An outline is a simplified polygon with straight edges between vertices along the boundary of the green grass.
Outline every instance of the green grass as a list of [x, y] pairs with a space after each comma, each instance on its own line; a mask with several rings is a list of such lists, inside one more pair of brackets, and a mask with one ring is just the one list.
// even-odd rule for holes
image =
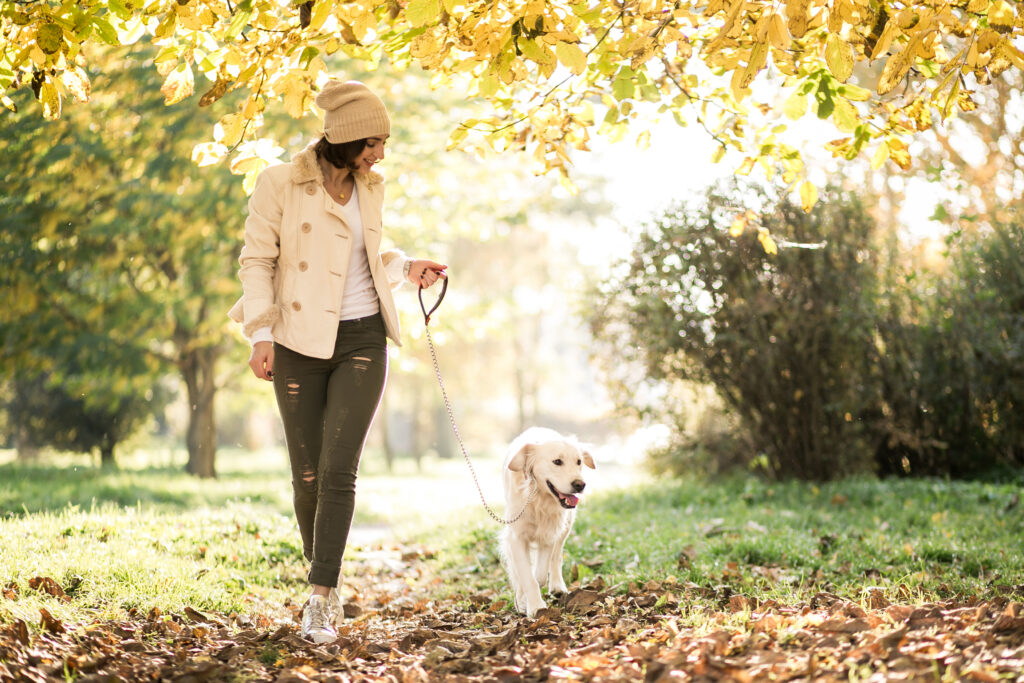
[[[0, 599], [0, 623], [17, 617], [36, 624], [42, 606], [64, 621], [77, 622], [122, 618], [132, 610], [181, 611], [186, 605], [199, 610], [287, 617], [286, 603], [304, 598], [306, 566], [292, 512], [290, 477], [284, 452], [251, 453], [226, 449], [218, 455], [218, 479], [205, 481], [182, 473], [182, 455], [171, 462], [151, 455], [125, 459], [119, 469], [96, 468], [83, 458], [63, 457], [26, 465], [13, 460], [11, 454], [0, 454], [0, 588], [15, 584], [18, 600]], [[461, 487], [462, 462], [426, 462], [422, 474], [408, 461], [399, 462], [394, 474], [385, 473], [382, 458], [371, 452], [364, 456], [349, 556], [357, 556], [393, 534], [415, 537], [411, 531], [435, 519], [434, 512], [453, 509], [453, 487]], [[33, 577], [51, 577], [70, 591], [72, 600], [65, 603], [28, 587]]]
[[[582, 582], [599, 573], [607, 584], [622, 586], [669, 579], [719, 597], [733, 592], [760, 599], [791, 603], [825, 591], [851, 600], [863, 600], [865, 588], [881, 588], [890, 601], [937, 600], [945, 597], [1013, 592], [1024, 597], [1024, 506], [1014, 504], [1020, 485], [934, 480], [880, 480], [864, 478], [818, 486], [799, 482], [771, 484], [752, 479], [735, 479], [713, 483], [698, 481], [663, 481], [591, 496], [580, 508], [574, 530], [566, 545], [566, 572], [575, 571]], [[459, 527], [455, 536], [435, 534], [432, 540], [445, 550], [439, 559], [447, 570], [468, 572], [474, 587], [505, 590], [493, 543], [493, 525], [474, 520]]]
[[[861, 600], [867, 587], [880, 587], [891, 601], [916, 602], [958, 595], [1024, 594], [1024, 506], [1012, 504], [1021, 486], [1007, 483], [854, 479], [818, 487], [803, 483], [769, 484], [748, 478], [714, 482], [658, 480], [638, 475], [628, 467], [601, 465], [566, 547], [566, 573], [584, 582], [599, 574], [607, 585], [623, 587], [652, 580], [677, 582], [714, 606], [731, 593], [792, 604], [822, 591]], [[287, 618], [286, 604], [303, 598], [305, 567], [292, 514], [289, 477], [283, 454], [225, 451], [219, 459], [220, 479], [203, 481], [181, 473], [180, 465], [166, 461], [152, 467], [130, 461], [120, 470], [102, 470], [74, 460], [29, 466], [0, 461], [0, 588], [14, 584], [16, 600], [0, 598], [0, 623], [16, 618], [38, 624], [40, 606], [72, 624], [123, 618], [133, 610], [175, 612], [189, 606], [200, 610]], [[450, 580], [436, 588], [439, 596], [488, 589], [509, 597], [496, 552], [497, 526], [484, 512], [462, 461], [429, 461], [422, 475], [406, 462], [394, 476], [385, 475], [379, 457], [368, 455], [361, 474], [350, 557], [355, 558], [390, 537], [434, 550], [433, 567]], [[495, 462], [477, 462], [486, 498], [502, 513]], [[30, 579], [48, 575], [70, 591], [71, 601], [64, 602], [29, 588]]]

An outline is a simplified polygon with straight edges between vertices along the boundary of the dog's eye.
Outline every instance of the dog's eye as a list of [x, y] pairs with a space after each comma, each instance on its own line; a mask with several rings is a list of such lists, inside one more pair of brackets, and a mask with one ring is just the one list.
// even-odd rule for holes
[[580, 459], [577, 460], [577, 465], [581, 465], [582, 464], [582, 460]]
[[562, 459], [555, 459], [553, 462], [553, 464], [557, 466], [561, 466], [563, 463]]

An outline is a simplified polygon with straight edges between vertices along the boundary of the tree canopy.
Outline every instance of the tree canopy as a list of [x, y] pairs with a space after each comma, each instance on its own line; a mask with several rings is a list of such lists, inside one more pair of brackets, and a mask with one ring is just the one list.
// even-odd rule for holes
[[63, 2], [9, 1], [2, 3], [3, 48], [0, 57], [0, 101], [12, 108], [11, 90], [31, 86], [47, 118], [60, 117], [64, 99], [89, 100], [91, 55], [95, 46], [133, 44], [148, 34], [160, 48], [154, 62], [163, 79], [162, 92], [168, 105], [202, 91], [199, 106], [209, 105], [237, 88], [246, 95], [194, 149], [194, 161], [211, 164], [230, 154], [232, 170], [252, 178], [276, 155], [276, 147], [258, 138], [265, 108], [279, 105], [296, 118], [315, 112], [314, 92], [327, 76], [325, 58], [338, 52], [374, 64], [385, 60], [398, 69], [416, 65], [432, 72], [434, 86], [456, 82], [492, 105], [494, 115], [466, 120], [452, 132], [450, 143], [485, 150], [523, 149], [535, 158], [539, 171], [568, 172], [571, 149], [586, 150], [593, 132], [621, 138], [633, 128], [640, 145], [650, 136], [637, 114], [644, 104], [685, 124], [696, 122], [719, 142], [716, 160], [738, 151], [738, 173], [748, 173], [758, 166], [798, 192], [807, 210], [816, 200], [817, 191], [805, 178], [799, 143], [787, 138], [787, 122], [812, 117], [831, 120], [840, 133], [827, 145], [834, 155], [847, 160], [868, 154], [876, 168], [891, 160], [905, 170], [911, 163], [909, 143], [917, 134], [975, 106], [976, 94], [1002, 72], [1024, 66], [1024, 54], [1017, 46], [1024, 31], [1024, 18], [1008, 0], [785, 0], [626, 0], [622, 2], [424, 0], [275, 2], [271, 0], [67, 0]]

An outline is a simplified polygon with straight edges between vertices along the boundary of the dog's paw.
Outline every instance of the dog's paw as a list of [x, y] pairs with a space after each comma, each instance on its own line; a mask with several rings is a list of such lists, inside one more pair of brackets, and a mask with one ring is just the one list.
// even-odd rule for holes
[[548, 585], [548, 592], [552, 595], [563, 595], [569, 593], [567, 586], [560, 576], [551, 580]]
[[538, 611], [547, 607], [546, 602], [542, 599], [538, 602], [528, 602], [527, 604], [525, 613], [527, 617], [532, 618], [535, 616]]

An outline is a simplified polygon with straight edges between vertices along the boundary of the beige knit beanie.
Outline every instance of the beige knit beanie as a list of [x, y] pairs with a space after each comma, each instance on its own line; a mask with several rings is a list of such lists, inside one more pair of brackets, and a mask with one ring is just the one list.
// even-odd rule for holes
[[332, 79], [328, 81], [316, 98], [316, 103], [324, 112], [324, 133], [329, 143], [336, 144], [373, 137], [383, 137], [390, 134], [390, 122], [384, 103], [362, 83], [357, 81], [344, 82]]

